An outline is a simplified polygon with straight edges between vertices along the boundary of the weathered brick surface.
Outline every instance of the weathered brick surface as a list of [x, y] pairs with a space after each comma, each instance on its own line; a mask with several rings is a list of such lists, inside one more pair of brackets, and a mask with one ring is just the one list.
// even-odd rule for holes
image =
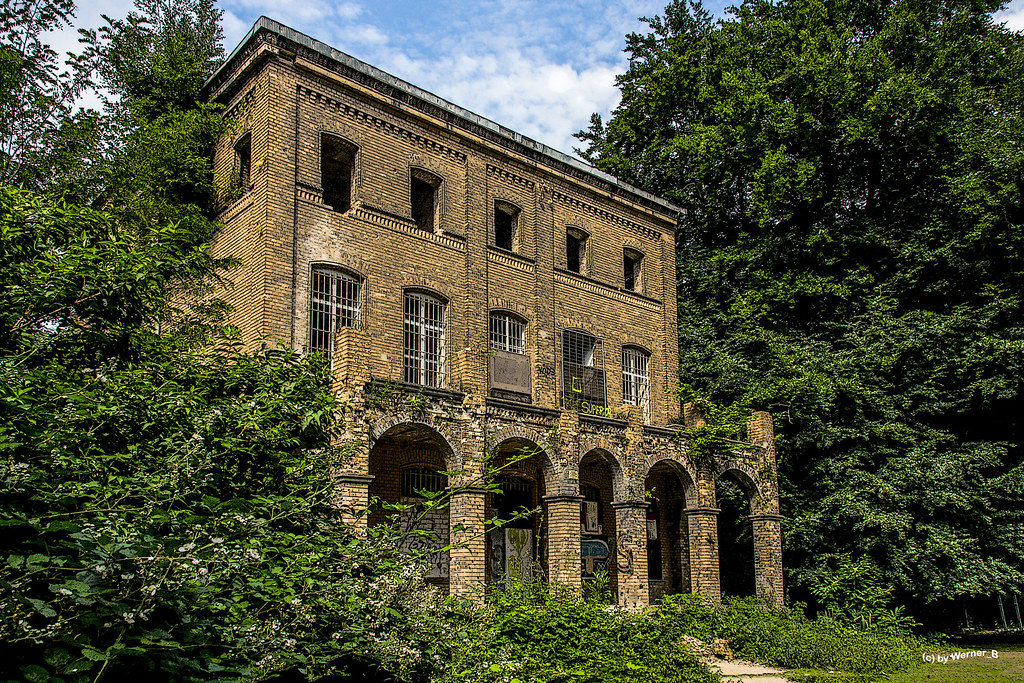
[[[696, 462], [688, 455], [687, 430], [700, 427], [700, 415], [688, 407], [683, 425], [673, 392], [678, 380], [674, 249], [675, 207], [653, 198], [266, 19], [209, 83], [210, 97], [225, 104], [238, 129], [216, 147], [215, 170], [227, 188], [236, 163], [234, 145], [239, 135], [252, 135], [251, 186], [225, 196], [214, 254], [241, 260], [224, 295], [248, 345], [280, 342], [300, 350], [310, 347], [311, 275], [315, 266], [338, 268], [361, 280], [360, 327], [338, 329], [333, 350], [334, 388], [352, 409], [344, 415], [348, 460], [338, 473], [338, 505], [356, 509], [372, 496], [397, 502], [402, 467], [425, 466], [450, 472], [450, 520], [457, 544], [450, 554], [450, 590], [467, 596], [488, 579], [492, 556], [482, 531], [493, 501], [479, 486], [491, 454], [535, 449], [516, 475], [529, 482], [541, 513], [532, 519], [533, 555], [546, 575], [563, 583], [580, 584], [580, 484], [599, 488], [605, 532], [613, 549], [609, 575], [622, 603], [643, 603], [666, 592], [690, 590], [719, 595], [715, 479], [730, 472], [751, 492], [759, 593], [782, 601], [781, 539], [771, 416], [758, 413], [748, 427], [749, 449]], [[428, 292], [445, 302], [445, 379], [440, 387], [422, 389], [402, 384], [403, 298], [408, 291]], [[526, 322], [531, 388], [528, 405], [489, 397], [488, 322], [491, 311], [510, 312]], [[608, 408], [603, 416], [582, 415], [561, 402], [561, 334], [568, 329], [585, 331], [602, 341], [594, 364], [605, 369]], [[324, 203], [320, 164], [322, 135], [341, 137], [356, 149], [350, 209], [341, 213]], [[622, 348], [638, 347], [650, 354], [650, 418], [623, 403]], [[423, 173], [441, 179], [434, 231], [419, 229], [414, 219], [409, 179]], [[648, 586], [645, 494], [654, 479], [662, 541], [662, 581]], [[512, 251], [495, 246], [494, 202], [515, 206], [518, 212]], [[571, 228], [588, 235], [580, 274], [567, 270], [566, 231]], [[623, 278], [623, 249], [643, 254], [637, 291], [626, 290]]]

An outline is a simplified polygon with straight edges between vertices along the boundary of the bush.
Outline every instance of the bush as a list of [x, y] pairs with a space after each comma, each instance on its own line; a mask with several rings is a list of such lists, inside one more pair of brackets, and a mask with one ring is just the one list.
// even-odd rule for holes
[[489, 596], [484, 608], [465, 607], [458, 614], [461, 618], [457, 644], [449, 653], [451, 664], [434, 679], [440, 683], [473, 682], [535, 683], [643, 681], [671, 683], [709, 683], [716, 678], [677, 640], [675, 624], [657, 614], [639, 614], [621, 611], [607, 604], [606, 594], [599, 593], [584, 597], [580, 592], [556, 586], [513, 582]]

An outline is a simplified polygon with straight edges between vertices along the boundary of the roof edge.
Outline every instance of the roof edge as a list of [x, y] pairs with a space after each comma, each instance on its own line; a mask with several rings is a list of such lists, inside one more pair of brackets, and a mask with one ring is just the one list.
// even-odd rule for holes
[[298, 31], [265, 16], [260, 16], [246, 35], [231, 52], [222, 64], [204, 83], [203, 89], [210, 94], [209, 90], [239, 56], [245, 46], [255, 39], [258, 33], [262, 30], [303, 46], [327, 58], [405, 93], [415, 99], [453, 115], [473, 126], [482, 128], [518, 146], [528, 149], [559, 164], [567, 166], [617, 189], [613, 194], [631, 195], [639, 199], [650, 208], [656, 206], [671, 216], [682, 214], [684, 210], [662, 198], [631, 185], [578, 159], [514, 131], [399, 78]]

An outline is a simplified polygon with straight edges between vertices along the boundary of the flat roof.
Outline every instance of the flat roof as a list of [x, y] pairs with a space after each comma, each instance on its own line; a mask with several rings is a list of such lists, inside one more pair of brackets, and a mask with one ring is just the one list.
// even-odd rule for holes
[[391, 92], [385, 93], [426, 114], [436, 116], [466, 131], [507, 148], [614, 195], [632, 198], [636, 203], [672, 217], [682, 213], [682, 209], [661, 198], [626, 183], [578, 159], [552, 148], [448, 101], [265, 16], [261, 16], [219, 69], [208, 79], [203, 88], [216, 97], [226, 84], [234, 63], [241, 58], [243, 49], [261, 34], [271, 34], [288, 43], [305, 48], [327, 59], [334, 66], [333, 70], [345, 77], [350, 71], [389, 87]]

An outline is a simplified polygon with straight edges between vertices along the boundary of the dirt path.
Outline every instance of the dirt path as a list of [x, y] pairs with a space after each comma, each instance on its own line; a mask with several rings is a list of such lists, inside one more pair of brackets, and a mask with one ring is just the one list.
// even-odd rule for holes
[[712, 668], [716, 669], [721, 673], [723, 683], [789, 683], [782, 675], [786, 672], [781, 669], [769, 667], [740, 660], [727, 661], [716, 659], [707, 662]]

